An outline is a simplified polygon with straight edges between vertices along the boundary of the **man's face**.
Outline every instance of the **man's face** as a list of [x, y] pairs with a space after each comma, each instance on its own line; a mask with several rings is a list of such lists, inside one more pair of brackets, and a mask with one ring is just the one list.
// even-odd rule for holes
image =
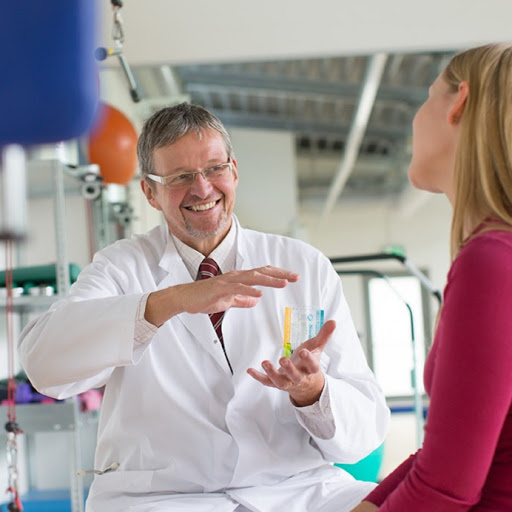
[[[141, 185], [149, 203], [158, 210], [162, 211], [170, 231], [184, 243], [207, 255], [224, 239], [231, 225], [231, 215], [234, 207], [238, 178], [236, 161], [233, 160], [233, 171], [221, 180], [211, 183], [198, 174], [188, 188], [173, 189], [159, 183], [150, 183], [141, 179]], [[224, 141], [220, 133], [214, 130], [204, 130], [200, 139], [196, 132], [188, 133], [169, 146], [155, 149], [153, 154], [154, 174], [161, 176], [175, 175], [202, 170], [229, 161]]]

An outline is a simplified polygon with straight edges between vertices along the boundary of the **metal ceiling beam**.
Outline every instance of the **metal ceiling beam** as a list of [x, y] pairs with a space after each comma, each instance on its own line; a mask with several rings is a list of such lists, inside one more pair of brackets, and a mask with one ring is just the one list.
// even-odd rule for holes
[[183, 84], [179, 76], [174, 68], [168, 65], [160, 65], [159, 69], [161, 76], [166, 86], [167, 90], [167, 94], [172, 96], [184, 94]]
[[[340, 82], [328, 82], [317, 80], [312, 80], [302, 77], [296, 77], [282, 76], [236, 72], [189, 71], [185, 68], [179, 68], [178, 72], [188, 92], [205, 87], [224, 87], [234, 90], [241, 94], [249, 90], [267, 93], [274, 91], [299, 94], [301, 93], [314, 96], [325, 96], [335, 98], [357, 97], [360, 91], [360, 85]], [[415, 106], [424, 102], [428, 95], [428, 87], [418, 86], [414, 87], [391, 85], [382, 85], [379, 90], [378, 95], [379, 100], [394, 100], [403, 103], [408, 103]]]
[[[338, 138], [344, 138], [344, 134], [348, 132], [350, 128], [349, 124], [334, 122], [311, 121], [298, 118], [294, 119], [290, 118], [284, 118], [279, 115], [264, 114], [252, 112], [243, 112], [227, 111], [213, 107], [205, 101], [204, 97], [196, 98], [192, 97], [192, 101], [200, 103], [211, 110], [228, 127], [245, 127], [259, 129], [294, 131], [297, 135], [313, 135], [334, 136]], [[368, 136], [390, 141], [403, 140], [409, 133], [408, 125], [405, 132], [403, 125], [392, 126], [383, 124], [381, 125], [373, 125], [369, 127], [366, 133]]]
[[325, 206], [321, 215], [321, 221], [325, 220], [336, 202], [344, 186], [354, 167], [367, 126], [385, 67], [388, 55], [384, 53], [377, 53], [370, 58], [367, 66], [366, 73], [359, 101], [346, 144], [343, 158], [337, 173], [333, 181]]
[[[380, 199], [384, 199], [395, 202], [400, 189], [398, 184], [394, 187], [390, 186], [383, 188], [382, 184], [367, 182], [364, 187], [352, 188], [346, 192], [346, 202], [356, 199], [359, 200]], [[310, 203], [311, 207], [316, 211], [323, 201], [328, 187], [319, 184], [314, 186], [305, 186], [299, 189], [299, 200], [302, 204], [306, 202]]]

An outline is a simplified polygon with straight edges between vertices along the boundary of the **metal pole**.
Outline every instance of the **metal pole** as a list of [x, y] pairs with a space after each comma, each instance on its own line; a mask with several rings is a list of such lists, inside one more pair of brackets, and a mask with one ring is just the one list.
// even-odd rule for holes
[[345, 184], [352, 172], [359, 153], [360, 148], [375, 101], [376, 96], [387, 61], [387, 54], [383, 53], [377, 53], [369, 59], [364, 82], [354, 118], [350, 129], [342, 162], [341, 162], [336, 175], [333, 180], [321, 217], [320, 222], [325, 220], [334, 206]]
[[[57, 287], [58, 295], [64, 297], [69, 292], [70, 284], [69, 264], [68, 262], [65, 223], [65, 202], [64, 179], [64, 169], [65, 165], [61, 159], [55, 160], [54, 171], [55, 184], [54, 199], [54, 212], [55, 228], [56, 250], [56, 267]], [[70, 461], [70, 494], [71, 508], [72, 512], [83, 512], [84, 508], [83, 505], [84, 501], [82, 480], [78, 476], [77, 472], [81, 469], [80, 430], [80, 412], [78, 399], [76, 396], [72, 398], [73, 404], [73, 413], [74, 423], [72, 435], [72, 451]], [[59, 149], [62, 151], [62, 145]]]
[[65, 227], [65, 207], [64, 176], [64, 165], [60, 160], [56, 160], [54, 164], [54, 219], [56, 247], [56, 267], [57, 289], [58, 295], [62, 297], [67, 294], [70, 286], [69, 268], [67, 254]]

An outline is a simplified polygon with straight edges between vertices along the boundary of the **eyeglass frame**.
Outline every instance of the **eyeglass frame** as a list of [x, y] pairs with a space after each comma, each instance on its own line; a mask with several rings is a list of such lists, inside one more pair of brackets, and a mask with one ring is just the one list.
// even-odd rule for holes
[[[228, 167], [229, 171], [233, 171], [234, 167], [233, 161], [231, 159], [226, 162], [221, 164], [217, 164], [209, 167], [205, 169], [196, 171], [188, 172], [178, 173], [171, 175], [164, 176], [160, 176], [152, 174], [146, 174], [145, 177], [153, 181], [161, 184], [168, 188], [173, 189], [190, 187], [194, 182], [197, 175], [200, 174], [204, 179], [210, 183], [212, 183], [205, 173], [212, 170], [217, 167]], [[169, 182], [170, 179], [179, 177], [180, 176], [193, 176], [192, 181], [189, 183], [181, 185], [171, 185]], [[224, 176], [216, 178], [221, 180]]]

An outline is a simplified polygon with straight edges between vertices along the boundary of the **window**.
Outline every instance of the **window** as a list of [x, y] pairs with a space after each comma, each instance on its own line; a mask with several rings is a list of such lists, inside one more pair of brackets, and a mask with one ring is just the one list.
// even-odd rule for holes
[[418, 373], [418, 388], [421, 394], [424, 394], [423, 379], [423, 369], [425, 361], [426, 347], [426, 334], [425, 327], [429, 322], [425, 320], [425, 298], [419, 281], [413, 276], [394, 276], [387, 278], [372, 277], [367, 279], [368, 301], [368, 311], [371, 341], [370, 345], [372, 354], [373, 370], [387, 397], [403, 397], [413, 395], [413, 370], [414, 366], [413, 349], [413, 335], [416, 354]]

